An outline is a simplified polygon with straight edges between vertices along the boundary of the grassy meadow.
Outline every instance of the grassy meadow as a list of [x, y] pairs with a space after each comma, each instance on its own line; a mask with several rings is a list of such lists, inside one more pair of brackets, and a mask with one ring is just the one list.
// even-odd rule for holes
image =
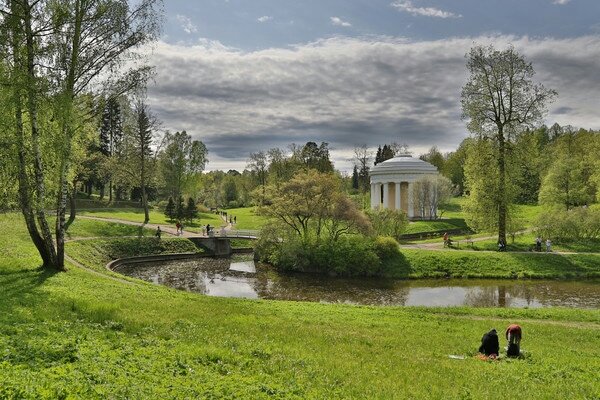
[[[541, 399], [555, 398], [588, 399], [600, 397], [600, 384], [596, 378], [600, 365], [600, 310], [424, 308], [374, 307], [214, 298], [178, 291], [134, 280], [114, 280], [70, 265], [68, 273], [51, 273], [39, 269], [40, 262], [18, 215], [0, 215], [0, 368], [0, 398], [54, 399], [59, 398], [136, 398], [300, 398], [502, 398], [518, 393], [522, 398]], [[524, 329], [525, 359], [484, 362], [474, 358], [481, 334], [493, 327], [501, 330], [511, 322], [520, 322]], [[95, 239], [69, 243], [67, 251], [82, 264], [101, 272], [107, 258], [135, 251], [135, 245], [120, 247], [121, 254], [111, 253], [110, 247]], [[92, 237], [105, 228], [75, 222], [70, 229], [80, 230], [78, 235]], [[464, 360], [449, 359], [450, 354], [466, 356]], [[153, 239], [110, 239], [105, 242]]]

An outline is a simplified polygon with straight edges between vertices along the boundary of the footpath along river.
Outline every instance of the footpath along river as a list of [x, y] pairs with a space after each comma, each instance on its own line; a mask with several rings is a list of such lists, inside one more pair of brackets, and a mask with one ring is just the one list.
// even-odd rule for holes
[[425, 306], [444, 307], [449, 306], [534, 308], [551, 307], [563, 307], [589, 309], [600, 308], [600, 281], [522, 280], [475, 280], [467, 279], [419, 280], [396, 280], [380, 278], [339, 278], [308, 274], [287, 274], [280, 273], [265, 265], [251, 261], [247, 258], [234, 257], [233, 259], [218, 259], [206, 258], [121, 265], [115, 271], [125, 275], [178, 289], [214, 296], [321, 302], [395, 306]]

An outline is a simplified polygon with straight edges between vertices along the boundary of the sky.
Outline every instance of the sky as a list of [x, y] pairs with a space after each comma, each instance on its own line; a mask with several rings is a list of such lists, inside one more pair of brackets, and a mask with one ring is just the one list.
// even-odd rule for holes
[[149, 104], [166, 129], [173, 131], [185, 130], [195, 139], [204, 141], [209, 151], [209, 170], [244, 169], [250, 153], [276, 147], [286, 148], [291, 143], [328, 142], [336, 168], [346, 171], [352, 168], [353, 148], [364, 144], [372, 148], [391, 142], [406, 143], [416, 156], [435, 145], [442, 151], [452, 151], [469, 135], [461, 118], [460, 92], [468, 77], [465, 65], [465, 54], [473, 44], [492, 44], [500, 49], [512, 45], [532, 63], [536, 72], [535, 80], [558, 91], [558, 97], [550, 106], [544, 122], [549, 125], [556, 123], [600, 130], [600, 0], [202, 0], [198, 1], [164, 0], [165, 17], [162, 38], [153, 46], [149, 60], [157, 71], [148, 91]]

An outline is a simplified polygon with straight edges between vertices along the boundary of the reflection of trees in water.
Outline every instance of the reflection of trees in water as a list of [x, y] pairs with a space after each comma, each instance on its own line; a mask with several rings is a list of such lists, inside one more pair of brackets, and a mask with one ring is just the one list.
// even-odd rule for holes
[[476, 307], [512, 307], [515, 299], [520, 299], [524, 300], [526, 305], [533, 305], [535, 296], [531, 286], [523, 284], [501, 284], [497, 285], [479, 286], [466, 288], [465, 301], [465, 305]]
[[306, 274], [278, 274], [262, 270], [257, 273], [254, 288], [261, 298], [287, 300], [321, 302], [365, 304], [372, 305], [404, 305], [408, 297], [409, 287], [405, 284], [396, 281], [380, 279], [353, 279], [335, 278], [318, 275]]
[[206, 280], [215, 279], [220, 279], [223, 273], [228, 270], [229, 261], [209, 258], [200, 258], [192, 260], [184, 260], [124, 265], [120, 268], [119, 272], [129, 276], [181, 290], [191, 291], [201, 293], [207, 293]]

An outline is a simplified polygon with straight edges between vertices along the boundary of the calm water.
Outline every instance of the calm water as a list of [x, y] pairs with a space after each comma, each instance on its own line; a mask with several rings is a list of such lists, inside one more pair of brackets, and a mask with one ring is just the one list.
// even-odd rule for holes
[[285, 274], [277, 273], [267, 266], [240, 258], [228, 259], [199, 258], [199, 259], [124, 265], [118, 268], [117, 272], [133, 277], [179, 289], [215, 296], [288, 300], [375, 305], [420, 306], [522, 307], [538, 308], [559, 306], [577, 308], [600, 308], [600, 282], [550, 281], [466, 280], [425, 280], [347, 279], [304, 274]]

